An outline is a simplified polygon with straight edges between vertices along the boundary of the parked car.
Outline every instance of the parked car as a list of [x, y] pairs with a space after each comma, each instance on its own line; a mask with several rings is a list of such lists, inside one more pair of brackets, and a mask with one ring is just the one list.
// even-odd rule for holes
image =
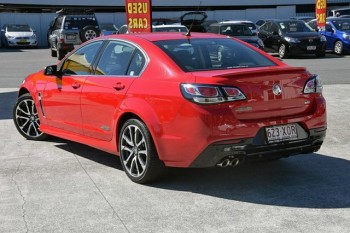
[[340, 55], [344, 53], [350, 52], [350, 19], [348, 18], [332, 17], [326, 19], [326, 24], [325, 29], [320, 28], [320, 30], [317, 26], [317, 21], [315, 20], [309, 22], [308, 25], [314, 29], [319, 31], [320, 34], [326, 37], [327, 40], [326, 49], [332, 51], [336, 54]]
[[101, 32], [101, 36], [104, 36], [113, 34], [117, 34], [118, 30], [118, 28], [112, 23], [100, 23], [99, 26]]
[[184, 32], [184, 33], [188, 32], [188, 30], [186, 26], [175, 24], [171, 24], [173, 25], [156, 25], [152, 26], [152, 31], [155, 32]]
[[257, 25], [257, 29], [258, 28], [264, 24], [265, 23], [272, 20], [276, 20], [274, 19], [261, 19], [259, 20], [258, 20], [254, 23]]
[[63, 9], [57, 12], [57, 17], [55, 18], [51, 28], [47, 29], [52, 33], [49, 36], [50, 49], [52, 57], [56, 57], [60, 60], [69, 52], [73, 50], [75, 45], [79, 45], [84, 42], [91, 39], [98, 37], [101, 33], [96, 16], [92, 10], [68, 9]]
[[21, 46], [32, 47], [37, 47], [37, 37], [34, 30], [28, 25], [26, 24], [4, 24], [1, 30], [1, 42], [4, 47], [17, 47]]
[[265, 46], [265, 50], [272, 52], [278, 52], [280, 58], [284, 58], [290, 55], [305, 54], [314, 54], [319, 57], [324, 57], [326, 48], [326, 40], [325, 36], [321, 35], [308, 26], [305, 22], [298, 20], [270, 20], [259, 28], [258, 36], [263, 40]]
[[350, 7], [344, 7], [342, 8], [338, 8], [329, 10], [327, 16], [330, 17], [338, 17], [342, 15], [350, 15]]
[[[245, 161], [271, 159], [317, 151], [322, 145], [326, 131], [326, 105], [319, 76], [308, 72], [305, 68], [288, 66], [278, 59], [269, 55], [234, 38], [207, 33], [192, 33], [188, 36], [181, 33], [134, 33], [136, 34], [113, 35], [90, 40], [68, 55], [56, 65], [51, 65], [36, 73], [29, 75], [20, 86], [18, 97], [13, 110], [14, 124], [21, 135], [30, 140], [44, 140], [49, 134], [85, 144], [120, 156], [121, 164], [127, 175], [133, 181], [139, 183], [149, 182], [161, 176], [166, 167], [185, 167], [190, 168], [235, 166]], [[221, 62], [216, 58], [219, 49], [223, 52]]]
[[248, 25], [244, 23], [227, 21], [227, 22], [218, 23], [212, 24], [209, 27], [209, 28], [208, 32], [213, 33], [225, 35], [232, 37], [234, 37], [246, 42], [258, 48], [263, 49], [264, 49], [264, 45], [262, 40], [255, 34], [251, 31], [249, 25]]

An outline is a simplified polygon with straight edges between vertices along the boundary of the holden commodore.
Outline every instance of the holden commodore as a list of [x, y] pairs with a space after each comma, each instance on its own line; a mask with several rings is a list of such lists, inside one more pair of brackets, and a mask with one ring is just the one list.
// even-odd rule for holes
[[85, 144], [119, 156], [124, 170], [129, 178], [136, 183], [146, 183], [161, 177], [167, 167], [180, 167], [195, 168], [235, 166], [246, 161], [276, 159], [298, 154], [315, 152], [321, 147], [326, 133], [326, 103], [322, 93], [322, 86], [319, 76], [311, 73], [301, 67], [292, 67], [256, 48], [238, 40], [220, 35], [196, 33], [189, 34], [175, 33], [141, 33], [100, 37], [87, 42], [68, 55], [60, 62], [28, 76], [20, 87], [17, 101], [13, 110], [13, 117], [15, 125], [21, 135], [30, 140], [43, 140], [51, 135]]

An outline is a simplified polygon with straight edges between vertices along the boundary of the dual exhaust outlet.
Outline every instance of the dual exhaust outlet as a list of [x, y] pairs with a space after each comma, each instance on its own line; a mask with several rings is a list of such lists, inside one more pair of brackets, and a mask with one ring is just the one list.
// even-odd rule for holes
[[217, 166], [222, 167], [227, 167], [229, 166], [234, 167], [236, 166], [241, 162], [239, 158], [227, 158], [221, 161], [221, 162], [217, 164]]

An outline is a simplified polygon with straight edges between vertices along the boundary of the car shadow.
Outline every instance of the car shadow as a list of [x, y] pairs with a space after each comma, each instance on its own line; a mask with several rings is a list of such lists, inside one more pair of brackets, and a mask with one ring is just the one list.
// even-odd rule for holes
[[12, 119], [12, 110], [17, 98], [18, 92], [16, 91], [12, 91], [14, 92], [1, 92], [0, 95], [0, 120], [3, 120]]
[[[343, 159], [315, 153], [310, 154], [300, 155], [272, 162], [267, 162], [249, 163], [233, 168], [179, 169], [181, 168], [171, 168], [163, 178], [147, 185], [155, 188], [196, 193], [209, 196], [226, 199], [257, 204], [303, 208], [350, 208], [350, 161]], [[76, 155], [103, 165], [121, 170], [122, 168], [119, 157], [81, 144], [63, 140], [66, 142], [56, 146], [62, 149], [70, 152]]]
[[50, 142], [54, 142], [56, 147], [66, 151], [74, 154], [78, 156], [92, 161], [103, 165], [121, 170], [123, 170], [118, 156], [105, 152], [102, 151], [86, 145], [54, 137], [50, 137], [49, 140]]

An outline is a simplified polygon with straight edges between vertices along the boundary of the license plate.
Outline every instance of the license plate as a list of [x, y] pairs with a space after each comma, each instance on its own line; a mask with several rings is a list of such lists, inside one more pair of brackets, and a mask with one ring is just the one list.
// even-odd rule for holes
[[66, 36], [67, 40], [75, 40], [76, 39], [76, 35], [68, 35]]
[[316, 50], [316, 46], [307, 46], [307, 50]]
[[22, 43], [26, 43], [28, 41], [26, 39], [22, 39], [18, 42]]
[[290, 124], [286, 125], [282, 125], [269, 127], [266, 127], [266, 134], [268, 143], [269, 143], [294, 140], [298, 138], [297, 128], [295, 124]]

